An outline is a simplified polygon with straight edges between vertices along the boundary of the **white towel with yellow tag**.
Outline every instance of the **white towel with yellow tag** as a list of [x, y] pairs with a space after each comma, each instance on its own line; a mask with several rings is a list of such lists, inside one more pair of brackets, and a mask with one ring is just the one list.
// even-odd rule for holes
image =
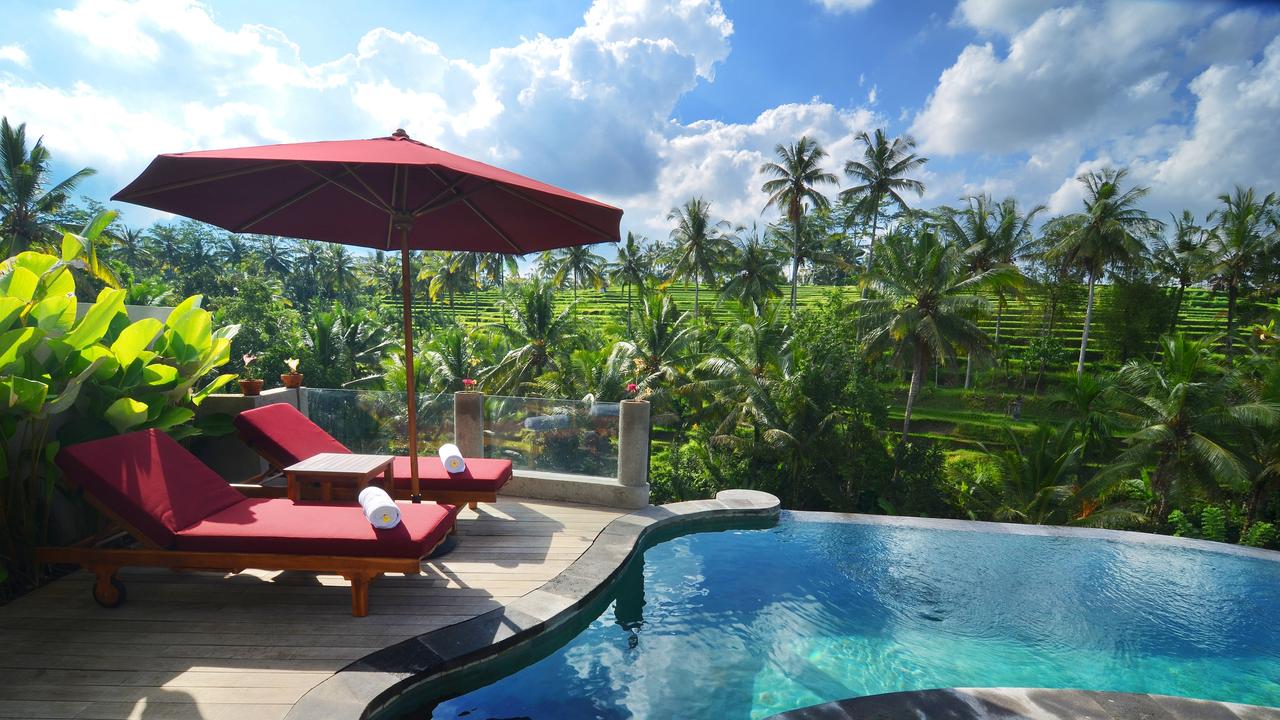
[[385, 490], [376, 486], [369, 486], [359, 492], [358, 501], [362, 508], [365, 516], [374, 527], [380, 529], [390, 529], [396, 527], [400, 521], [400, 512], [395, 502]]
[[441, 460], [446, 470], [450, 473], [462, 473], [466, 468], [465, 461], [458, 447], [454, 444], [449, 443], [440, 446], [438, 453]]

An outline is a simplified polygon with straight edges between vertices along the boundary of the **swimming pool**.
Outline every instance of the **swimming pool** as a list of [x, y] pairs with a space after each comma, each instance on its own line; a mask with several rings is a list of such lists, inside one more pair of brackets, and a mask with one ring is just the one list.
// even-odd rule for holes
[[608, 607], [566, 643], [536, 661], [482, 687], [403, 716], [475, 720], [490, 718], [761, 718], [780, 711], [844, 697], [935, 687], [1020, 686], [1157, 693], [1263, 705], [1280, 705], [1280, 562], [1197, 549], [1077, 537], [1052, 537], [832, 521], [824, 517], [788, 512], [774, 528], [696, 533], [650, 546], [615, 586]]

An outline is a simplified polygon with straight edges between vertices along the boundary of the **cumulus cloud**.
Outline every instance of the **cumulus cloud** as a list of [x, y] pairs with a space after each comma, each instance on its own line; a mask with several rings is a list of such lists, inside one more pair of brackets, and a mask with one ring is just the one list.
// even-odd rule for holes
[[9, 44], [5, 45], [0, 45], [0, 61], [10, 62], [23, 67], [28, 66], [29, 62], [28, 56], [21, 46], [14, 44]]
[[863, 10], [871, 6], [875, 0], [812, 0], [829, 12], [836, 13], [851, 13]]

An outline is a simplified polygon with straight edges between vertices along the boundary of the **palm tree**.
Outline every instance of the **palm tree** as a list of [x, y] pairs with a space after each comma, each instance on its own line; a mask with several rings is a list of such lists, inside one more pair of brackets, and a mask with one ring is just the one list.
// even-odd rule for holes
[[476, 355], [474, 343], [469, 333], [462, 326], [452, 325], [434, 332], [425, 344], [426, 349], [423, 355], [430, 368], [431, 386], [439, 392], [454, 392], [464, 389], [464, 379], [472, 378], [482, 361]]
[[1107, 168], [1081, 175], [1077, 178], [1086, 188], [1083, 212], [1055, 219], [1052, 223], [1061, 233], [1062, 241], [1050, 251], [1051, 256], [1064, 258], [1071, 264], [1082, 268], [1087, 275], [1088, 294], [1076, 375], [1083, 374], [1091, 324], [1096, 282], [1113, 266], [1136, 264], [1143, 258], [1146, 250], [1144, 240], [1159, 233], [1163, 225], [1136, 206], [1150, 189], [1143, 187], [1135, 187], [1123, 192], [1120, 187], [1128, 170]]
[[[997, 206], [989, 195], [970, 196], [965, 208], [960, 210], [944, 206], [933, 214], [943, 235], [959, 249], [968, 272], [978, 274], [994, 268], [1002, 268], [1008, 271], [994, 276], [1002, 282], [989, 288], [997, 294], [997, 316], [992, 351], [998, 352], [1003, 313], [1008, 293], [1017, 291], [1026, 280], [1015, 263], [1026, 255], [1032, 239], [1030, 225], [1032, 218], [1042, 207], [1037, 207], [1024, 217], [1018, 212], [1015, 199], [1009, 198]], [[966, 356], [965, 389], [970, 389], [972, 381], [972, 353]]]
[[1130, 473], [1145, 467], [1153, 467], [1150, 483], [1156, 501], [1152, 519], [1162, 525], [1168, 520], [1172, 496], [1184, 488], [1247, 485], [1249, 476], [1245, 462], [1232, 443], [1239, 430], [1250, 427], [1273, 427], [1280, 418], [1280, 405], [1243, 399], [1234, 386], [1235, 378], [1214, 361], [1211, 351], [1218, 338], [1191, 340], [1181, 333], [1161, 338], [1161, 354], [1158, 363], [1129, 362], [1116, 375], [1126, 401], [1118, 413], [1136, 429], [1127, 439], [1128, 446], [1117, 458], [1110, 471]]
[[692, 346], [698, 335], [688, 312], [681, 312], [668, 294], [660, 291], [646, 291], [641, 294], [634, 336], [630, 339], [617, 342], [613, 352], [625, 361], [632, 363], [640, 387], [647, 391], [654, 404], [664, 400], [672, 387], [682, 378], [692, 357]]
[[553, 286], [537, 277], [518, 287], [500, 302], [507, 317], [506, 322], [491, 327], [513, 347], [486, 376], [497, 392], [517, 392], [524, 386], [534, 381], [543, 373], [557, 368], [554, 350], [568, 350], [571, 343], [576, 340], [576, 331], [573, 319], [574, 308], [573, 304], [557, 313], [555, 309]]
[[504, 288], [507, 275], [518, 275], [518, 263], [517, 256], [503, 253], [478, 253], [477, 262], [477, 276], [487, 278], [492, 285], [500, 289]]
[[145, 231], [122, 226], [119, 231], [115, 233], [116, 251], [121, 259], [128, 267], [136, 272], [141, 271], [143, 263], [150, 260], [150, 254], [146, 246], [145, 237]]
[[730, 265], [731, 271], [725, 284], [721, 290], [721, 297], [736, 299], [753, 313], [758, 313], [766, 301], [781, 294], [782, 268], [769, 247], [762, 243], [754, 224], [752, 230], [738, 243]]
[[1091, 463], [1102, 457], [1109, 455], [1115, 443], [1115, 438], [1119, 428], [1113, 409], [1113, 399], [1117, 391], [1114, 382], [1107, 376], [1080, 375], [1065, 383], [1058, 395], [1051, 401], [1051, 408], [1059, 415], [1066, 418], [1082, 447], [1083, 458], [1086, 463]]
[[470, 265], [467, 261], [467, 253], [448, 251], [430, 253], [427, 262], [420, 272], [419, 279], [429, 281], [428, 294], [432, 302], [437, 302], [442, 294], [448, 296], [451, 316], [456, 322], [456, 307], [454, 300], [455, 294], [465, 294], [474, 286]]
[[608, 266], [608, 274], [610, 279], [623, 285], [627, 304], [627, 335], [631, 336], [632, 326], [632, 288], [645, 286], [652, 273], [642, 248], [645, 239], [629, 231], [625, 242], [618, 244], [616, 260]]
[[581, 245], [567, 247], [550, 254], [546, 268], [552, 275], [552, 280], [555, 285], [562, 286], [567, 283], [571, 284], [575, 306], [577, 301], [577, 291], [579, 287], [588, 285], [598, 290], [604, 285], [606, 259], [594, 252], [591, 246]]
[[837, 185], [838, 181], [835, 175], [824, 170], [821, 164], [827, 155], [821, 144], [803, 135], [798, 141], [789, 146], [778, 144], [775, 148], [776, 161], [763, 164], [759, 171], [770, 178], [760, 188], [768, 195], [765, 208], [776, 207], [790, 223], [793, 234], [793, 242], [790, 309], [795, 314], [800, 255], [802, 218], [811, 209], [826, 209], [830, 201], [817, 187], [821, 185]]
[[286, 243], [278, 237], [268, 236], [263, 239], [261, 247], [264, 271], [282, 276], [288, 275], [292, 261], [290, 250]]
[[926, 230], [910, 235], [895, 233], [886, 238], [881, 262], [869, 271], [869, 287], [877, 297], [860, 300], [862, 310], [859, 321], [866, 350], [871, 356], [889, 349], [896, 362], [910, 366], [911, 378], [904, 415], [902, 442], [909, 440], [911, 415], [929, 360], [943, 361], [954, 357], [958, 347], [974, 353], [990, 341], [974, 320], [989, 306], [987, 300], [979, 291], [1010, 271], [1000, 266], [977, 274], [967, 272], [958, 248], [943, 244], [935, 233]]
[[346, 246], [338, 244], [326, 244], [321, 260], [321, 271], [334, 297], [343, 298], [349, 301], [354, 294], [359, 285], [359, 278], [355, 259]]
[[250, 255], [250, 248], [241, 235], [229, 233], [219, 239], [216, 244], [215, 255], [221, 262], [232, 267], [237, 267]]
[[867, 269], [872, 267], [883, 205], [887, 200], [904, 212], [910, 209], [903, 196], [906, 192], [913, 192], [922, 197], [925, 187], [922, 182], [907, 176], [926, 164], [928, 160], [915, 154], [915, 140], [909, 136], [900, 136], [889, 140], [883, 129], [876, 129], [873, 136], [862, 131], [856, 138], [863, 146], [863, 160], [848, 160], [844, 167], [844, 174], [857, 184], [839, 194], [842, 201], [862, 203], [872, 217], [871, 239], [868, 250]]
[[710, 204], [702, 197], [688, 199], [684, 205], [672, 208], [666, 219], [676, 221], [676, 226], [669, 235], [674, 242], [672, 270], [674, 274], [691, 274], [694, 282], [694, 318], [699, 318], [699, 290], [703, 281], [714, 281], [715, 269], [726, 242], [724, 233], [727, 223], [723, 221], [714, 224], [710, 218]]
[[1173, 238], [1160, 237], [1153, 246], [1152, 258], [1155, 269], [1160, 276], [1177, 283], [1174, 306], [1170, 323], [1170, 332], [1176, 332], [1186, 289], [1200, 278], [1203, 269], [1207, 263], [1207, 234], [1204, 229], [1198, 226], [1190, 210], [1184, 209], [1180, 217], [1171, 215], [1173, 227]]
[[1005, 448], [997, 452], [986, 450], [999, 466], [999, 483], [991, 503], [991, 516], [997, 521], [1042, 524], [1097, 525], [1122, 517], [1130, 522], [1139, 518], [1123, 504], [1114, 502], [1111, 490], [1116, 481], [1104, 476], [1085, 482], [1084, 445], [1078, 441], [1070, 428], [1040, 425], [1025, 438], [1011, 429], [1005, 428]]
[[1250, 275], [1280, 237], [1280, 212], [1275, 193], [1271, 193], [1259, 200], [1253, 188], [1236, 187], [1233, 195], [1224, 194], [1217, 197], [1222, 205], [1210, 214], [1209, 221], [1215, 223], [1210, 244], [1211, 272], [1217, 285], [1226, 288], [1228, 293], [1228, 308], [1225, 341], [1228, 364], [1232, 363], [1236, 305], [1240, 291], [1246, 287]]
[[718, 435], [731, 435], [736, 427], [749, 424], [753, 433], [753, 448], [760, 443], [761, 426], [751, 421], [760, 416], [760, 406], [768, 403], [767, 387], [771, 379], [786, 375], [791, 363], [792, 327], [782, 321], [777, 302], [762, 307], [740, 308], [732, 325], [725, 329], [725, 336], [694, 370], [699, 378], [699, 388], [715, 399], [714, 407], [724, 415], [716, 431]]
[[4, 116], [0, 121], [0, 240], [3, 244], [5, 257], [24, 251], [34, 242], [49, 241], [58, 236], [52, 219], [63, 207], [78, 183], [97, 172], [91, 168], [83, 168], [50, 187], [51, 155], [40, 137], [28, 150], [25, 123], [14, 128]]

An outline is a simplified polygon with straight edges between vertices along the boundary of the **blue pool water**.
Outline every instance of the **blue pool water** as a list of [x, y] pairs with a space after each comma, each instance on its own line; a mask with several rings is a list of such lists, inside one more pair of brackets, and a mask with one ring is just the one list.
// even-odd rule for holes
[[838, 698], [904, 690], [962, 686], [1029, 686], [1157, 693], [1280, 707], [1280, 563], [1213, 552], [1092, 539], [1016, 535], [786, 519], [774, 529], [691, 534], [650, 547], [602, 614], [566, 644], [520, 671], [423, 712], [434, 719], [693, 718], [744, 719]]

